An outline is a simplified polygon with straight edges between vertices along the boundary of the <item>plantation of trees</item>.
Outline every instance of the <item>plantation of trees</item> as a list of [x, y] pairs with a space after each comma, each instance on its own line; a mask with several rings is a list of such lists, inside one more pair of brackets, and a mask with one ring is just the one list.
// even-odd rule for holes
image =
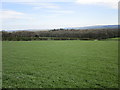
[[74, 29], [52, 29], [54, 30], [42, 31], [15, 31], [11, 32], [5, 31], [1, 31], [2, 35], [2, 40], [5, 41], [3, 40], [14, 41], [24, 41], [39, 40], [92, 40], [96, 39], [99, 40], [111, 38], [120, 37], [120, 35], [118, 31], [120, 30], [118, 29], [92, 29], [80, 30], [76, 29], [78, 30]]

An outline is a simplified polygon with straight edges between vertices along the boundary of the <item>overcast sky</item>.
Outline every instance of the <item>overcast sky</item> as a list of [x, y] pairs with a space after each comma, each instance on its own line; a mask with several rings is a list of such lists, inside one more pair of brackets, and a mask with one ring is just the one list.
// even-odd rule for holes
[[0, 14], [2, 14], [2, 29], [7, 30], [33, 29], [50, 29], [55, 28], [74, 27], [88, 26], [95, 25], [113, 25], [118, 24], [118, 1], [120, 0], [49, 0], [49, 2], [44, 0], [2, 0], [2, 7], [0, 10]]

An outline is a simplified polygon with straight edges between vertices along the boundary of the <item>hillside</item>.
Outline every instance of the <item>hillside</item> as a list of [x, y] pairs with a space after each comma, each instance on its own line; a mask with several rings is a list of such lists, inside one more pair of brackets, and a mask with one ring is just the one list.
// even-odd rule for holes
[[95, 26], [91, 26], [81, 27], [73, 27], [63, 28], [66, 29], [117, 29], [119, 25], [99, 25]]

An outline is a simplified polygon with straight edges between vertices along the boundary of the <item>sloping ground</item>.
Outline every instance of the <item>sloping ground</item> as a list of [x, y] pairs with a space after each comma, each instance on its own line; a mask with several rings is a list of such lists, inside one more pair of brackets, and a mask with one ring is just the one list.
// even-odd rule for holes
[[104, 39], [106, 41], [120, 41], [120, 37], [116, 38], [112, 38]]

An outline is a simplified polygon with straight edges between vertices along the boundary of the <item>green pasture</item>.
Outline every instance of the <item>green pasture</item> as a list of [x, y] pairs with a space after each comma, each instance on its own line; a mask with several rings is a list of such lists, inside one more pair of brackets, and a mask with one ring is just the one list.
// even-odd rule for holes
[[57, 41], [3, 41], [2, 46], [2, 53], [3, 75], [3, 88], [117, 88], [118, 86], [118, 42], [116, 41], [83, 41], [77, 40], [59, 41], [55, 40]]

